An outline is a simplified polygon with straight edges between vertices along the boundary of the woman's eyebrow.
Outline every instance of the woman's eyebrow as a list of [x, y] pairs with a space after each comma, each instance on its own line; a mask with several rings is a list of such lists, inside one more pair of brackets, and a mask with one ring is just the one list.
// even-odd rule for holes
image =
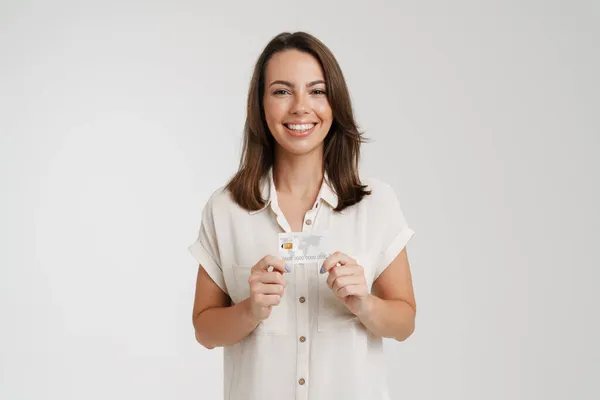
[[[281, 84], [287, 86], [291, 88], [293, 88], [296, 86], [292, 83], [287, 81], [281, 80], [274, 80], [269, 86], [269, 87], [274, 85], [277, 84]], [[310, 82], [305, 86], [310, 87], [319, 84], [325, 84], [325, 81], [323, 80], [317, 80]]]

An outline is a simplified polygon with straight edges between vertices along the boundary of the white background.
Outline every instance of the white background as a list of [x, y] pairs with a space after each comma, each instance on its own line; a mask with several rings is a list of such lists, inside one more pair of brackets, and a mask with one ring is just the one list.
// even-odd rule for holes
[[338, 58], [348, 82], [359, 125], [373, 141], [363, 146], [362, 173], [388, 181], [398, 192], [405, 215], [416, 234], [408, 247], [419, 309], [415, 334], [404, 343], [386, 341], [392, 399], [600, 399], [599, 246], [600, 110], [600, 4], [595, 1], [400, 2], [239, 2], [220, 5], [198, 2], [98, 1], [1, 1], [0, 10], [0, 399], [219, 399], [222, 395], [222, 349], [206, 350], [194, 341], [191, 313], [197, 265], [186, 247], [195, 240], [204, 201], [237, 170], [248, 85], [254, 62], [270, 38], [282, 31], [306, 30], [324, 41]]

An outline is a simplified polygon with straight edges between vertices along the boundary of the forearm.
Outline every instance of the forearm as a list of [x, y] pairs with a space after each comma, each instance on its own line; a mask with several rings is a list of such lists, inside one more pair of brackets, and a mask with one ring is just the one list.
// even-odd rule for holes
[[239, 342], [255, 329], [259, 322], [252, 318], [248, 302], [249, 298], [239, 303], [225, 307], [214, 307], [205, 310], [195, 317], [193, 323], [197, 341], [206, 347], [211, 349], [217, 347], [234, 344]]
[[366, 305], [365, 310], [357, 315], [359, 319], [367, 329], [376, 335], [389, 338], [393, 338], [399, 341], [405, 340], [414, 332], [415, 326], [415, 311], [407, 302], [400, 300], [384, 300], [370, 293]]

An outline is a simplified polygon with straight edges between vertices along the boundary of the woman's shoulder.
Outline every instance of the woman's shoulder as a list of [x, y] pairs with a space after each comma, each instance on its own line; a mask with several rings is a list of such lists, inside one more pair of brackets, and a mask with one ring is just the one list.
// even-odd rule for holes
[[204, 205], [204, 207], [214, 213], [217, 212], [227, 211], [228, 210], [235, 205], [230, 191], [225, 184], [224, 185], [211, 188], [207, 199]]
[[377, 203], [387, 200], [394, 200], [396, 196], [396, 191], [392, 185], [387, 181], [383, 180], [383, 179], [371, 176], [366, 176], [361, 179], [363, 185], [366, 185], [366, 190], [371, 192], [371, 195], [365, 197]]
[[366, 189], [371, 191], [371, 195], [367, 196], [363, 199], [365, 211], [376, 224], [383, 224], [396, 223], [404, 220], [404, 214], [402, 208], [402, 194], [396, 189], [392, 183], [375, 177], [362, 178], [363, 184], [368, 185]]

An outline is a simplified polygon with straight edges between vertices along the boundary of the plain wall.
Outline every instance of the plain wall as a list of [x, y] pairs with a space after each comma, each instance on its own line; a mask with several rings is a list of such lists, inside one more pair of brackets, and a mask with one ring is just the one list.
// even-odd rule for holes
[[69, 1], [40, 2], [4, 0], [0, 8], [0, 399], [219, 399], [222, 395], [222, 349], [207, 350], [195, 342], [191, 317], [197, 265], [186, 249], [196, 238], [202, 208], [212, 191], [225, 183], [238, 167], [248, 85], [254, 62], [268, 41], [280, 31], [304, 30], [322, 39], [336, 55], [347, 78], [359, 127], [374, 141], [363, 146], [361, 172], [388, 181], [398, 191], [405, 216], [416, 233], [408, 247], [418, 305], [417, 330], [405, 343], [385, 341], [392, 399], [500, 400], [509, 399], [600, 399], [599, 246], [600, 125], [599, 121], [600, 5], [595, 1], [393, 2], [239, 2]]

